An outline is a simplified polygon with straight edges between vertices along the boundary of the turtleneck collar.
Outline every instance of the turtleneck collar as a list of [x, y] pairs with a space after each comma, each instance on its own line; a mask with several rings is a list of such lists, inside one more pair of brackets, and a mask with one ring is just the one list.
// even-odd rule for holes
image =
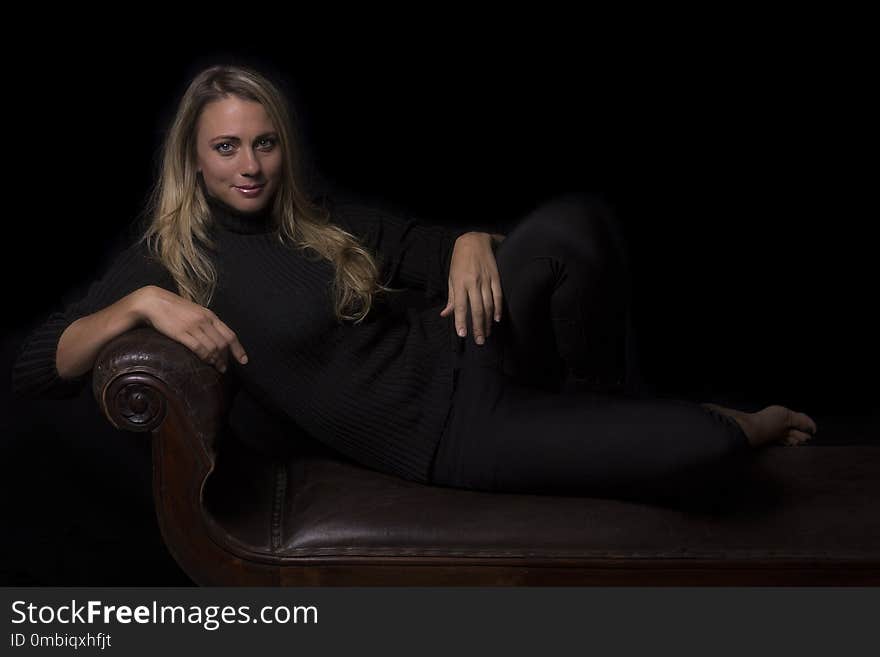
[[231, 232], [245, 234], [254, 234], [267, 233], [273, 231], [275, 227], [271, 212], [271, 202], [262, 209], [254, 213], [243, 212], [208, 194], [204, 194], [211, 212], [212, 218], [216, 224]]

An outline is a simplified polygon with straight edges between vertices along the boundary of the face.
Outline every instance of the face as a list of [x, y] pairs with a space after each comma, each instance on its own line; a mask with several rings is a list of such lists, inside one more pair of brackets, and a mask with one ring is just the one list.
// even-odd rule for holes
[[279, 185], [282, 163], [282, 157], [277, 132], [261, 104], [231, 96], [209, 103], [203, 109], [197, 123], [197, 166], [202, 175], [208, 193], [242, 212], [255, 212], [264, 208], [272, 199]]

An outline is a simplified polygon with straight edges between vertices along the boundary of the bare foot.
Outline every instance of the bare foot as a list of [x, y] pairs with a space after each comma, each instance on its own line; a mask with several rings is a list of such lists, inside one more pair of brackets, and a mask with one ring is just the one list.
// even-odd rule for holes
[[755, 413], [749, 413], [709, 403], [703, 403], [702, 406], [707, 407], [734, 418], [744, 430], [750, 443], [755, 447], [768, 443], [779, 442], [787, 446], [796, 446], [802, 444], [811, 438], [818, 430], [816, 423], [806, 414], [793, 411], [785, 407], [777, 405], [771, 405]]

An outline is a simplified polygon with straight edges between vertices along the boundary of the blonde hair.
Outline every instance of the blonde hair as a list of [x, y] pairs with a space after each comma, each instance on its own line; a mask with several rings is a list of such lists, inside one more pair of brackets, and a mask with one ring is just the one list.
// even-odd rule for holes
[[206, 250], [214, 246], [210, 235], [211, 215], [197, 171], [196, 156], [197, 123], [203, 109], [208, 103], [232, 96], [260, 103], [275, 126], [283, 159], [281, 180], [270, 210], [277, 237], [282, 244], [297, 249], [311, 249], [335, 266], [335, 277], [332, 291], [336, 318], [360, 323], [371, 310], [374, 294], [395, 291], [379, 282], [379, 266], [373, 255], [351, 234], [330, 223], [329, 212], [311, 200], [300, 182], [302, 167], [298, 142], [290, 120], [286, 102], [276, 86], [254, 70], [239, 66], [213, 66], [198, 74], [185, 91], [164, 141], [159, 172], [146, 209], [148, 224], [140, 239], [174, 278], [181, 296], [201, 305], [209, 306], [217, 284], [217, 272]]

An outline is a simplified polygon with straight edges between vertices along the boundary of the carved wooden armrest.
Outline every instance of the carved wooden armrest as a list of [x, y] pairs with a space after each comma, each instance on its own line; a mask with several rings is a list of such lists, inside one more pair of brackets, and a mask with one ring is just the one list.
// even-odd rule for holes
[[129, 431], [156, 431], [168, 418], [170, 410], [177, 410], [179, 417], [196, 436], [202, 450], [209, 454], [213, 453], [215, 440], [227, 401], [222, 378], [215, 368], [200, 359], [186, 347], [151, 328], [143, 327], [127, 332], [110, 341], [97, 356], [93, 374], [93, 392], [103, 413], [116, 428]]
[[140, 327], [111, 340], [98, 354], [93, 371], [93, 393], [103, 413], [117, 429], [152, 433], [153, 493], [158, 522], [168, 549], [184, 570], [198, 581], [203, 580], [202, 573], [214, 570], [229, 557], [222, 548], [223, 532], [204, 511], [203, 496], [206, 481], [215, 467], [217, 439], [222, 427], [230, 395], [224, 379], [216, 369], [199, 358], [186, 347], [151, 328]]

